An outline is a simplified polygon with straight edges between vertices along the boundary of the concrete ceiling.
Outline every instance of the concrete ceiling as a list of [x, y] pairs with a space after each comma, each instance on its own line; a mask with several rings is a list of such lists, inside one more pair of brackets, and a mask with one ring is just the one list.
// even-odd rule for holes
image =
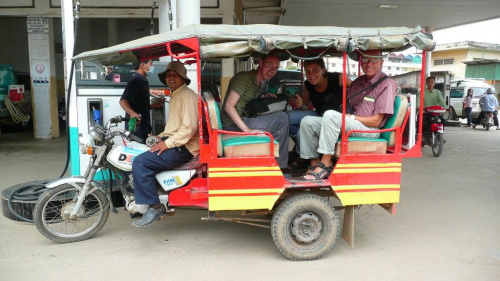
[[[408, 0], [288, 0], [269, 0], [265, 1], [251, 0], [242, 0], [246, 24], [271, 23], [276, 24], [298, 26], [320, 26], [324, 25], [357, 27], [412, 26], [432, 27], [436, 30], [500, 17], [500, 0], [426, 0], [422, 1]], [[380, 5], [391, 5], [397, 7], [391, 8], [379, 8]]]

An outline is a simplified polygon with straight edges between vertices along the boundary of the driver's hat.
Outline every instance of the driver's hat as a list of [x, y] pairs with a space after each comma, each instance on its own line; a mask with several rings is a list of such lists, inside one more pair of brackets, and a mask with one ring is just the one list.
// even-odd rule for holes
[[184, 65], [184, 64], [179, 61], [171, 61], [167, 66], [165, 71], [159, 73], [158, 76], [160, 81], [165, 85], [167, 85], [165, 78], [166, 72], [169, 70], [174, 70], [182, 77], [186, 80], [186, 85], [189, 85], [191, 81], [188, 77], [187, 74], [187, 70]]

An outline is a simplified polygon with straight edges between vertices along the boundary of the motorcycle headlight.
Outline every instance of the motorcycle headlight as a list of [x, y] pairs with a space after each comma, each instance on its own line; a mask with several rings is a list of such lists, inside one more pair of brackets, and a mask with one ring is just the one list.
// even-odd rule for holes
[[105, 133], [104, 129], [98, 124], [95, 122], [91, 122], [89, 125], [89, 134], [93, 137], [91, 138], [95, 140], [98, 142], [102, 141], [104, 139]]
[[87, 134], [83, 135], [84, 134], [79, 134], [78, 140], [80, 153], [84, 154], [88, 154], [89, 147], [93, 147], [94, 143], [93, 142], [93, 138], [91, 135]]

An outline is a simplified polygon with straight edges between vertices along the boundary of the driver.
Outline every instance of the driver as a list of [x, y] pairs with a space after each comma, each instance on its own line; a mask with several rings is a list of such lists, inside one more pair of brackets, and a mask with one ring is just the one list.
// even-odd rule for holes
[[[435, 83], [436, 78], [434, 76], [430, 76], [426, 78], [426, 88], [424, 91], [424, 108], [432, 106], [441, 106], [447, 109], [446, 103], [440, 90], [434, 89]], [[424, 113], [423, 116], [424, 120], [423, 121], [423, 132], [430, 130], [430, 115]], [[420, 92], [416, 98], [417, 103], [416, 106], [417, 109], [420, 108]], [[445, 120], [442, 115], [440, 113], [439, 118], [444, 127]]]
[[479, 102], [482, 106], [482, 109], [479, 115], [472, 126], [474, 129], [478, 123], [479, 124], [484, 117], [486, 112], [487, 113], [491, 113], [491, 111], [494, 115], [494, 125], [497, 126], [497, 130], [500, 130], [499, 124], [498, 117], [497, 118], [498, 113], [497, 109], [499, 108], [499, 104], [498, 101], [494, 95], [494, 92], [492, 88], [488, 88], [486, 95], [481, 98]]
[[160, 81], [167, 84], [171, 91], [167, 123], [164, 131], [157, 136], [158, 142], [147, 151], [139, 155], [134, 159], [132, 171], [133, 176], [135, 200], [136, 204], [141, 205], [147, 205], [148, 209], [142, 218], [131, 225], [138, 227], [143, 227], [151, 225], [159, 218], [166, 214], [166, 208], [164, 204], [160, 203], [155, 177], [157, 173], [168, 170], [188, 162], [199, 154], [198, 110], [196, 110], [198, 103], [198, 97], [196, 93], [188, 87], [190, 80], [187, 76], [187, 70], [181, 62], [177, 61], [173, 61], [168, 64], [166, 70], [158, 74]]
[[[435, 84], [435, 79], [437, 79], [433, 76], [430, 76], [426, 78], [426, 88], [424, 91], [424, 109], [425, 107], [436, 106], [441, 106], [447, 108], [445, 101], [440, 90], [434, 89], [436, 82]], [[418, 94], [417, 97], [417, 101], [420, 101], [420, 94]], [[417, 108], [419, 108], [419, 103], [417, 103]]]

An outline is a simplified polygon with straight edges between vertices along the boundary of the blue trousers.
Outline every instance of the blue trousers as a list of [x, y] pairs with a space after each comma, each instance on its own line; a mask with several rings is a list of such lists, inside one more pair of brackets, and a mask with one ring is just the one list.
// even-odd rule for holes
[[472, 123], [471, 113], [472, 111], [472, 107], [466, 107], [465, 110], [466, 115], [467, 119], [467, 125], [469, 125], [469, 127]]
[[137, 204], [145, 204], [152, 205], [160, 202], [158, 193], [155, 175], [163, 171], [170, 170], [178, 166], [187, 162], [193, 158], [193, 156], [185, 146], [172, 148], [165, 151], [160, 155], [147, 151], [137, 156], [133, 161], [133, 165], [132, 172], [133, 176], [135, 200]]

